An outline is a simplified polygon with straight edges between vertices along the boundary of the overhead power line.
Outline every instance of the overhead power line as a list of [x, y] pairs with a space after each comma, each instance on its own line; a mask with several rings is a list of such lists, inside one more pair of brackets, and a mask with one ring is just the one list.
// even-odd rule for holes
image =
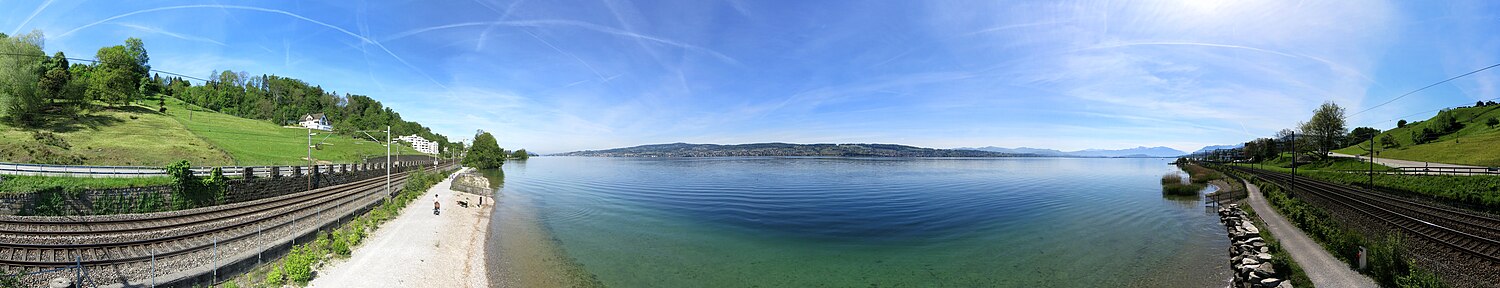
[[[148, 70], [150, 71], [158, 73], [206, 82], [213, 82], [211, 80], [195, 77], [173, 72], [165, 71], [153, 68]], [[0, 52], [0, 55], [7, 56], [20, 56], [38, 58], [52, 58], [51, 56], [45, 55], [36, 55], [21, 53], [16, 53]], [[105, 63], [101, 61], [90, 59], [67, 57], [62, 58], [72, 61], [80, 61], [98, 64]]]
[[1496, 67], [1500, 67], [1500, 63], [1492, 65], [1449, 78], [1414, 90], [1401, 95], [1378, 105], [1376, 105], [1358, 112], [1349, 116], [1355, 116], [1393, 102], [1408, 96], [1432, 87], [1449, 82], [1453, 80], [1457, 79]]

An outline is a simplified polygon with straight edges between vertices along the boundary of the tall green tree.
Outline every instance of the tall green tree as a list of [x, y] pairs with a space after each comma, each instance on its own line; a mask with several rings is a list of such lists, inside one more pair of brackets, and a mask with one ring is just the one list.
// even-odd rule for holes
[[90, 76], [90, 84], [87, 92], [89, 98], [115, 105], [122, 105], [127, 104], [139, 94], [138, 86], [140, 81], [137, 72], [137, 58], [131, 54], [125, 46], [117, 45], [101, 48], [97, 51], [96, 57], [99, 62], [93, 70]]
[[0, 115], [6, 122], [16, 125], [32, 125], [38, 122], [44, 105], [43, 94], [37, 88], [43, 69], [43, 61], [47, 58], [42, 50], [43, 36], [39, 30], [26, 34], [0, 38], [0, 53], [7, 54], [0, 58]]
[[39, 90], [50, 102], [55, 104], [57, 100], [67, 100], [70, 98], [65, 95], [67, 87], [72, 77], [69, 68], [69, 64], [64, 53], [60, 51], [55, 53], [53, 57], [49, 58], [47, 62], [44, 66], [45, 71], [41, 76], [38, 85]]
[[1311, 119], [1301, 125], [1301, 130], [1309, 139], [1318, 153], [1318, 157], [1325, 157], [1333, 149], [1337, 149], [1343, 138], [1348, 132], [1346, 126], [1345, 109], [1330, 101], [1322, 104], [1314, 113]]
[[489, 132], [479, 131], [474, 140], [468, 153], [462, 161], [462, 165], [479, 169], [487, 169], [500, 168], [504, 161], [507, 156], [499, 146], [495, 138]]
[[524, 160], [529, 159], [530, 155], [525, 149], [520, 149], [513, 151], [511, 154], [511, 158], [515, 159]]

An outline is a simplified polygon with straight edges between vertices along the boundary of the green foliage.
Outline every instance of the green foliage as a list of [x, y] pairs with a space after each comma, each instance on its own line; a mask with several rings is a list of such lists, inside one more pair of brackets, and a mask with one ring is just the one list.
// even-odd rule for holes
[[463, 165], [479, 169], [492, 169], [501, 167], [507, 155], [504, 152], [498, 145], [497, 141], [490, 133], [481, 131], [475, 138], [471, 147], [466, 156], [462, 161]]
[[173, 180], [174, 189], [172, 202], [175, 209], [179, 210], [216, 205], [220, 203], [227, 185], [227, 179], [223, 176], [221, 168], [216, 167], [212, 169], [211, 174], [207, 177], [199, 177], [193, 174], [190, 169], [192, 164], [185, 160], [166, 167], [167, 172]]
[[0, 53], [9, 54], [4, 57], [0, 57], [0, 114], [8, 124], [20, 126], [29, 126], [37, 124], [43, 108], [43, 93], [37, 89], [40, 77], [44, 70], [42, 63], [46, 56], [42, 50], [42, 35], [38, 30], [27, 34], [4, 38], [0, 38]]
[[513, 159], [524, 160], [529, 159], [530, 155], [525, 149], [520, 149], [512, 152], [510, 156]]
[[1405, 119], [1402, 119], [1397, 122], [1397, 127], [1400, 128], [1404, 128], [1408, 123]]
[[1360, 141], [1366, 141], [1372, 139], [1381, 132], [1377, 129], [1369, 127], [1359, 127], [1350, 131], [1349, 135], [1345, 139], [1353, 143], [1357, 143]]
[[167, 177], [109, 178], [85, 178], [71, 177], [37, 176], [3, 175], [4, 181], [0, 181], [0, 195], [15, 193], [23, 193], [54, 190], [75, 192], [96, 189], [139, 187], [158, 186], [171, 184], [173, 180]]
[[227, 281], [221, 285], [219, 286], [222, 288], [239, 288], [238, 282], [234, 281]]
[[1412, 288], [1438, 288], [1447, 287], [1436, 275], [1419, 267], [1413, 263], [1408, 262], [1409, 269], [1405, 276], [1397, 276], [1395, 283], [1395, 287]]
[[295, 246], [285, 257], [283, 269], [289, 282], [300, 284], [305, 284], [312, 279], [312, 266], [320, 259], [317, 247], [304, 244]]
[[[243, 118], [211, 111], [186, 103], [179, 99], [168, 97], [165, 101], [168, 109], [166, 113], [173, 121], [182, 125], [193, 138], [200, 138], [209, 145], [233, 157], [233, 161], [223, 165], [265, 165], [306, 164], [307, 137], [305, 129], [288, 129], [263, 121]], [[377, 141], [371, 141], [362, 133], [357, 133], [359, 139], [346, 134], [323, 138], [325, 131], [312, 140], [324, 143], [312, 154], [317, 160], [339, 163], [357, 163], [367, 158], [385, 155], [387, 149]], [[418, 155], [422, 153], [403, 145], [393, 145], [391, 150], [394, 155]], [[384, 135], [376, 136], [383, 139]]]
[[1345, 122], [1345, 109], [1332, 102], [1325, 102], [1315, 111], [1313, 116], [1300, 127], [1302, 131], [1312, 143], [1316, 151], [1321, 153], [1317, 155], [1326, 155], [1328, 151], [1339, 148], [1339, 145], [1344, 142], [1340, 139], [1348, 134]]
[[283, 274], [283, 265], [271, 264], [273, 265], [277, 265], [277, 267], [271, 269], [266, 275], [262, 283], [272, 287], [280, 287], [284, 285], [286, 280]]
[[1492, 117], [1487, 120], [1486, 121], [1484, 125], [1494, 127], [1492, 126], [1500, 125], [1500, 118]]
[[0, 287], [8, 288], [17, 287], [25, 287], [23, 284], [20, 273], [14, 274], [10, 274], [0, 273]]
[[95, 55], [99, 62], [90, 74], [90, 84], [87, 91], [88, 98], [119, 106], [127, 104], [139, 95], [138, 87], [141, 76], [136, 73], [140, 64], [125, 46], [117, 45], [100, 48]]

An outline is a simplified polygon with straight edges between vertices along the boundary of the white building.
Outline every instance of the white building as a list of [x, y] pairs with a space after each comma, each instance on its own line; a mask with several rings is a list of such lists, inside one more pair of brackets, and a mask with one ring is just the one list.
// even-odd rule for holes
[[331, 131], [332, 127], [326, 117], [323, 113], [319, 113], [315, 114], [309, 114], [302, 116], [299, 126], [306, 128], [318, 130]]
[[398, 137], [398, 140], [408, 142], [416, 150], [423, 153], [432, 154], [438, 154], [438, 143], [430, 141], [415, 134], [411, 135]]

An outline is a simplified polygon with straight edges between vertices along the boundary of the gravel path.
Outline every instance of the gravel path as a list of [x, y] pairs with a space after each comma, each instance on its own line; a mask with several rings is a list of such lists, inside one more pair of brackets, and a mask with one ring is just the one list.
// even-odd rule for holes
[[1249, 192], [1249, 202], [1260, 219], [1265, 223], [1266, 227], [1282, 246], [1301, 267], [1316, 287], [1379, 287], [1373, 280], [1349, 268], [1347, 264], [1340, 261], [1294, 226], [1272, 208], [1256, 186], [1247, 182], [1246, 186]]
[[[488, 282], [485, 266], [484, 240], [487, 233], [490, 209], [476, 207], [478, 196], [454, 192], [449, 189], [452, 176], [427, 191], [424, 195], [404, 209], [399, 217], [385, 224], [353, 252], [353, 256], [345, 261], [332, 264], [318, 272], [317, 276], [308, 287], [486, 287]], [[432, 215], [432, 199], [439, 199], [442, 204], [441, 215]], [[470, 205], [467, 209], [457, 205], [460, 200], [468, 201]], [[485, 199], [486, 206], [492, 203], [492, 199]]]

